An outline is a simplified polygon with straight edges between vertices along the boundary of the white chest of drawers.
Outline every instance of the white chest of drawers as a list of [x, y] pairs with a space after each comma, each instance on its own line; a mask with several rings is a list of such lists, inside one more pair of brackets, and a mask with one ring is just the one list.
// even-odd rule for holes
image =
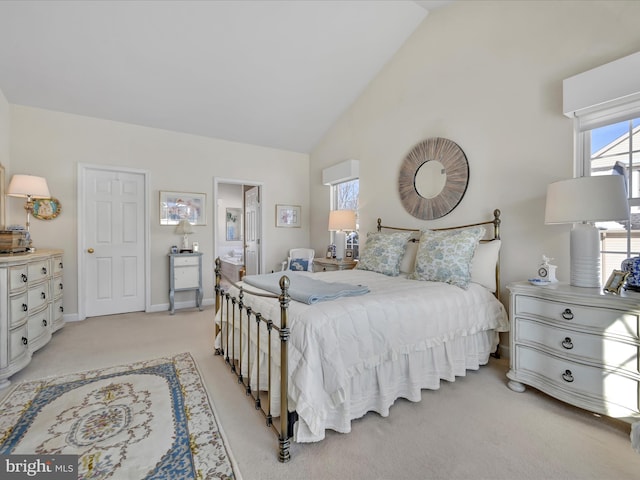
[[63, 310], [62, 250], [40, 250], [35, 253], [27, 254], [0, 256], [0, 389], [9, 385], [8, 377], [25, 367], [29, 363], [34, 352], [48, 343], [53, 333], [64, 325]]
[[202, 311], [202, 300], [203, 296], [202, 279], [202, 252], [195, 252], [193, 253], [169, 254], [170, 288], [169, 294], [170, 304], [169, 310], [172, 315], [175, 313], [175, 292], [193, 290], [195, 293], [196, 306]]
[[639, 363], [640, 337], [640, 294], [622, 292], [621, 296], [605, 294], [599, 289], [572, 287], [565, 284], [553, 284], [549, 286], [535, 286], [523, 282], [509, 285], [511, 321], [509, 387], [520, 393], [529, 385], [570, 404], [632, 423], [640, 420], [640, 367]]

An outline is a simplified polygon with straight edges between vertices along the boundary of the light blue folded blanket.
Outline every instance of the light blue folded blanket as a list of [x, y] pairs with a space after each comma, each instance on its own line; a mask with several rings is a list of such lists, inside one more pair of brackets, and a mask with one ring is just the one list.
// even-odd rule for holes
[[340, 297], [362, 295], [368, 293], [369, 289], [365, 286], [334, 282], [327, 282], [296, 273], [291, 271], [258, 275], [249, 275], [242, 278], [243, 282], [258, 288], [277, 294], [281, 293], [279, 282], [283, 275], [286, 275], [290, 280], [289, 294], [291, 298], [301, 303], [312, 304], [322, 301], [327, 301], [336, 299]]

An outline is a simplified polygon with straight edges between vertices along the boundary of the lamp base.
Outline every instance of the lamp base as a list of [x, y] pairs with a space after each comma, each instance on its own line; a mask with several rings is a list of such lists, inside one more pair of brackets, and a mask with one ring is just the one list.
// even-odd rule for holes
[[600, 232], [594, 225], [586, 223], [575, 224], [570, 235], [570, 283], [572, 286], [588, 288], [601, 288]]
[[344, 258], [346, 246], [346, 233], [342, 231], [336, 231], [334, 235], [335, 242], [336, 248], [336, 260], [341, 260]]

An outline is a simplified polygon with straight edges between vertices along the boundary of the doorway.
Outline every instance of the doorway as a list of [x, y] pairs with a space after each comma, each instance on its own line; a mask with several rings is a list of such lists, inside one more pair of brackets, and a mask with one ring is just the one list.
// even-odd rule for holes
[[[262, 210], [261, 206], [262, 190], [262, 184], [234, 179], [226, 179], [214, 178], [214, 258], [228, 259], [236, 261], [240, 253], [245, 274], [258, 274], [263, 272], [262, 237]], [[236, 217], [235, 212], [239, 213]]]
[[78, 309], [79, 319], [96, 316], [143, 311], [147, 310], [150, 296], [149, 285], [146, 279], [149, 278], [149, 252], [148, 175], [146, 171], [115, 167], [78, 164]]

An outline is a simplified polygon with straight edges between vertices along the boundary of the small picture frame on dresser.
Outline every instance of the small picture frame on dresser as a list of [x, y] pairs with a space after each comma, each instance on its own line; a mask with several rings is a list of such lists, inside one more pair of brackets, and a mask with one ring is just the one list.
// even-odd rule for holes
[[614, 294], [619, 295], [622, 288], [630, 272], [619, 270], [613, 270], [603, 290], [606, 293]]
[[345, 258], [348, 258], [352, 259], [353, 257], [353, 249], [349, 248], [348, 247], [345, 251]]

